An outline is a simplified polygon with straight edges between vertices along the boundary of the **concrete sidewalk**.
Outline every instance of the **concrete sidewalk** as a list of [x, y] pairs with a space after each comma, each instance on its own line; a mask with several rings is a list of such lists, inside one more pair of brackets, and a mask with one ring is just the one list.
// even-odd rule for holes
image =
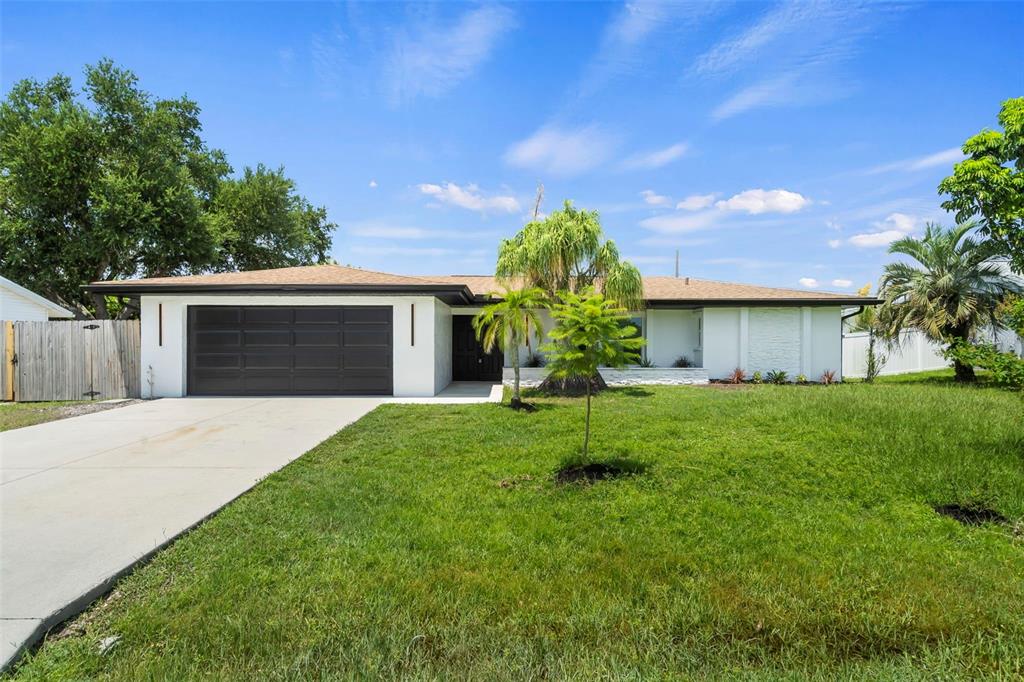
[[281, 467], [390, 398], [298, 397], [294, 398], [198, 398], [164, 399], [0, 433], [0, 669], [5, 669], [23, 649], [35, 643], [49, 628], [81, 611], [135, 565]]

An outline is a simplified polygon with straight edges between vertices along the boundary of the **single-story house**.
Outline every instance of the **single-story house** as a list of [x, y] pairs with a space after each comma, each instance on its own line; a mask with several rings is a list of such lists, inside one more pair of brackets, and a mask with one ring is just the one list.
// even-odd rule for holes
[[[510, 357], [483, 353], [469, 322], [500, 286], [491, 276], [404, 276], [335, 265], [320, 265], [267, 270], [91, 283], [88, 290], [138, 298], [141, 312], [141, 365], [143, 394], [158, 397], [193, 395], [360, 394], [432, 397], [453, 381], [499, 381], [506, 375]], [[645, 357], [655, 368], [635, 368], [630, 383], [691, 383], [726, 377], [738, 366], [748, 372], [778, 369], [815, 379], [828, 369], [841, 375], [842, 309], [878, 303], [876, 299], [830, 293], [782, 289], [687, 278], [646, 277], [644, 309], [635, 312], [634, 321], [646, 339]], [[678, 370], [671, 366], [682, 356], [692, 367]], [[531, 350], [522, 348], [524, 361]]]
[[63, 307], [24, 287], [0, 275], [0, 320], [11, 321], [46, 321], [50, 319], [73, 318], [74, 314]]

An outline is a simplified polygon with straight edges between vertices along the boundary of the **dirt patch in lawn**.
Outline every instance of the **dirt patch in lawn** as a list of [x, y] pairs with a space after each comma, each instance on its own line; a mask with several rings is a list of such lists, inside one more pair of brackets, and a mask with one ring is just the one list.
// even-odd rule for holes
[[598, 481], [643, 473], [646, 469], [646, 465], [634, 461], [624, 460], [616, 460], [608, 462], [594, 462], [583, 464], [577, 463], [564, 466], [555, 473], [555, 484], [564, 485], [575, 483], [581, 483], [590, 484]]
[[952, 518], [966, 525], [981, 525], [987, 523], [1005, 523], [1009, 520], [997, 511], [978, 505], [945, 504], [934, 507], [935, 513]]

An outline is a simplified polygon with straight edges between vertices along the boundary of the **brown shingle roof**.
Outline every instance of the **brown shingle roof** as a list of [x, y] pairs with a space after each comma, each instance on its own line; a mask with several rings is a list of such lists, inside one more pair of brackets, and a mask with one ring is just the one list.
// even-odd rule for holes
[[[391, 291], [414, 290], [449, 287], [468, 292], [478, 298], [505, 288], [493, 275], [405, 276], [337, 265], [315, 265], [297, 267], [201, 275], [93, 282], [90, 288], [127, 293], [171, 289], [195, 290], [220, 288], [273, 290], [278, 287], [344, 288], [348, 287], [370, 289], [377, 287]], [[763, 302], [862, 304], [875, 303], [876, 299], [826, 292], [776, 288], [699, 279], [655, 276], [644, 278], [645, 298], [653, 304], [677, 302], [687, 303]]]

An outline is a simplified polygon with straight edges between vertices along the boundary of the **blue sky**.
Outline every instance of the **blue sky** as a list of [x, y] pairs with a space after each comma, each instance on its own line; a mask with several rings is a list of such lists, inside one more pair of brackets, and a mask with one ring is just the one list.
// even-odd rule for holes
[[3, 2], [0, 85], [5, 93], [17, 79], [67, 73], [80, 85], [83, 65], [107, 56], [136, 72], [147, 90], [163, 98], [187, 94], [201, 104], [206, 140], [226, 152], [236, 171], [249, 164], [282, 165], [310, 200], [325, 207], [337, 225], [333, 256], [341, 263], [401, 273], [485, 273], [491, 271], [499, 239], [514, 234], [530, 215], [537, 182], [545, 183], [544, 212], [568, 200], [600, 211], [605, 231], [646, 274], [672, 274], [677, 248], [683, 275], [781, 286], [850, 290], [877, 279], [890, 239], [919, 232], [927, 220], [947, 221], [935, 188], [959, 157], [958, 145], [985, 126], [994, 127], [1001, 100], [1024, 94], [1024, 3], [903, 4], [815, 3], [394, 4], [294, 3], [21, 3]]

